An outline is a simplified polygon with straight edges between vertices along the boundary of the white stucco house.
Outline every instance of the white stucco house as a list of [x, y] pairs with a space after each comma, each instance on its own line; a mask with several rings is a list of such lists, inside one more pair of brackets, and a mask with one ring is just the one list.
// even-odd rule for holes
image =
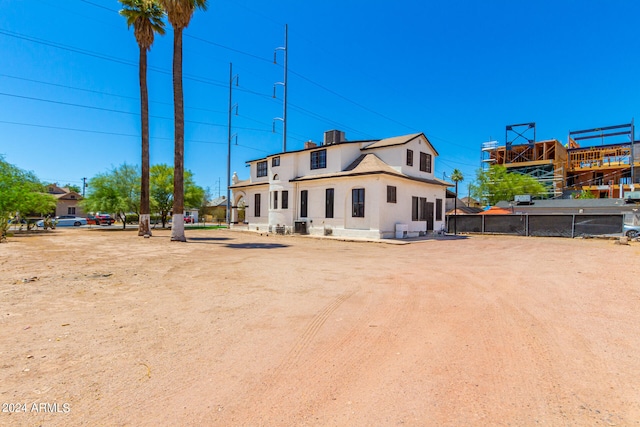
[[323, 145], [308, 142], [302, 150], [279, 153], [247, 162], [250, 167], [250, 179], [241, 181], [234, 175], [232, 189], [232, 222], [237, 223], [239, 207], [244, 207], [244, 226], [252, 230], [279, 233], [302, 233], [348, 237], [380, 238], [409, 237], [444, 228], [445, 190], [453, 184], [435, 178], [435, 159], [439, 154], [424, 134], [420, 133], [378, 140], [346, 141], [342, 131], [330, 131], [325, 133]]

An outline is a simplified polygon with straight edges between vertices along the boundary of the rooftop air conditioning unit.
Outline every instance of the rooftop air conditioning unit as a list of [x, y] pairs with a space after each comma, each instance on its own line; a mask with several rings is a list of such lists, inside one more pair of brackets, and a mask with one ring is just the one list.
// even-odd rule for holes
[[326, 131], [324, 134], [324, 145], [329, 145], [339, 143], [345, 140], [344, 132], [337, 130], [329, 130], [331, 131]]
[[530, 205], [532, 204], [532, 200], [531, 195], [516, 195], [514, 198], [516, 205]]

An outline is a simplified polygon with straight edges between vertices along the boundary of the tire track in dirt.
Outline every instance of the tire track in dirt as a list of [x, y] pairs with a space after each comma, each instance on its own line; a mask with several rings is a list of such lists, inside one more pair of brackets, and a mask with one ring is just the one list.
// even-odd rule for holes
[[[573, 420], [582, 419], [597, 423], [602, 422], [613, 426], [612, 421], [625, 424], [624, 415], [607, 410], [603, 401], [604, 397], [587, 402], [580, 397], [581, 392], [571, 385], [571, 375], [566, 372], [576, 367], [577, 360], [571, 356], [571, 350], [582, 356], [579, 369], [585, 372], [605, 372], [610, 371], [609, 367], [595, 355], [587, 342], [579, 334], [572, 332], [570, 340], [564, 340], [530, 311], [503, 298], [498, 298], [500, 307], [504, 314], [501, 330], [510, 331], [504, 338], [506, 342], [520, 343], [524, 348], [519, 350], [513, 349], [509, 354], [507, 369], [511, 372], [519, 372], [518, 384], [527, 394], [531, 403], [537, 403], [548, 411], [546, 416], [555, 419]], [[529, 375], [516, 369], [518, 353], [528, 355], [531, 365]], [[609, 375], [600, 381], [612, 381]]]
[[282, 362], [276, 369], [271, 379], [272, 381], [284, 374], [298, 363], [301, 355], [309, 345], [317, 334], [320, 329], [332, 313], [349, 298], [356, 293], [359, 289], [358, 289], [339, 295], [319, 312], [316, 315], [309, 324], [296, 343]]
[[[332, 336], [316, 339], [325, 322], [346, 301], [361, 289], [340, 295], [318, 313], [278, 368], [263, 384], [263, 388], [258, 392], [251, 392], [256, 396], [260, 395], [261, 405], [253, 408], [256, 420], [269, 424], [277, 421], [280, 425], [300, 425], [308, 422], [310, 416], [317, 417], [315, 423], [322, 419], [321, 411], [327, 416], [326, 407], [332, 407], [340, 412], [334, 405], [343, 405], [351, 387], [366, 384], [376, 387], [377, 383], [372, 377], [379, 372], [380, 364], [388, 363], [392, 354], [394, 359], [398, 353], [393, 343], [399, 340], [397, 334], [414, 319], [421, 302], [420, 298], [415, 298], [415, 288], [407, 286], [395, 276], [378, 279], [377, 285], [389, 291], [369, 290], [362, 300], [355, 301], [344, 319], [335, 319], [349, 323], [335, 327], [330, 325]], [[284, 413], [281, 409], [284, 402], [294, 402], [295, 410]], [[346, 382], [344, 387], [336, 387], [341, 382]]]

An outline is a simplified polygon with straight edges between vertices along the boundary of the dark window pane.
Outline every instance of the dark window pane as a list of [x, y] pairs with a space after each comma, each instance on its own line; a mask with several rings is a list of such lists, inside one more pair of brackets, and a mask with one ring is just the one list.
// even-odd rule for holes
[[257, 163], [257, 177], [262, 177], [267, 176], [267, 161], [262, 161]]
[[302, 190], [301, 192], [300, 205], [300, 216], [303, 217], [307, 217], [308, 211], [307, 198], [308, 200], [308, 191], [306, 190]]
[[352, 189], [352, 217], [364, 217], [364, 209], [365, 197], [364, 188], [358, 189]]
[[255, 194], [254, 199], [254, 216], [256, 217], [260, 217], [260, 212], [261, 208], [260, 203], [261, 205], [261, 195], [259, 194]]
[[421, 152], [420, 155], [420, 171], [421, 171], [429, 173], [431, 172], [431, 155], [426, 153]]
[[334, 190], [335, 189], [331, 188], [330, 189], [326, 189], [326, 202], [325, 217], [328, 218], [333, 218], [334, 216]]
[[395, 186], [387, 186], [387, 202], [390, 203], [397, 203], [396, 196], [397, 191]]
[[320, 150], [312, 152], [311, 153], [311, 163], [310, 165], [311, 169], [315, 169], [326, 168], [326, 149], [322, 149], [324, 150]]

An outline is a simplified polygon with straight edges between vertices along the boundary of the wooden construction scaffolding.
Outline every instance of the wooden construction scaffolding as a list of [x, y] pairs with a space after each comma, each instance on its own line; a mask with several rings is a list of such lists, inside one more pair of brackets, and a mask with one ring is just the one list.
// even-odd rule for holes
[[537, 179], [549, 189], [549, 195], [553, 197], [559, 197], [562, 193], [566, 177], [567, 149], [557, 140], [554, 139], [525, 144], [498, 146], [496, 142], [483, 144], [483, 165], [503, 165], [511, 171], [530, 175]]
[[[482, 155], [481, 162], [484, 169], [493, 165], [503, 165], [511, 171], [529, 175], [535, 178], [549, 189], [549, 196], [560, 197], [566, 192], [588, 191], [598, 198], [622, 198], [625, 192], [640, 188], [640, 141], [635, 141], [634, 123], [569, 132], [568, 144], [563, 145], [556, 139], [535, 142], [535, 123], [529, 123], [507, 126], [506, 145], [500, 145], [496, 140], [482, 144]], [[580, 146], [580, 142], [595, 139], [601, 139], [601, 145]], [[510, 132], [515, 135], [510, 138]]]
[[[624, 193], [633, 189], [632, 183], [637, 181], [632, 178], [640, 164], [640, 160], [634, 152], [634, 147], [637, 143], [634, 139], [634, 124], [632, 123], [592, 129], [569, 132], [569, 143], [571, 147], [568, 151], [567, 180], [567, 187], [572, 190], [588, 191], [598, 198], [606, 197], [611, 198], [623, 197]], [[595, 146], [580, 147], [578, 141], [600, 139], [603, 145]], [[604, 141], [611, 141], [615, 139], [623, 141], [604, 145]]]

